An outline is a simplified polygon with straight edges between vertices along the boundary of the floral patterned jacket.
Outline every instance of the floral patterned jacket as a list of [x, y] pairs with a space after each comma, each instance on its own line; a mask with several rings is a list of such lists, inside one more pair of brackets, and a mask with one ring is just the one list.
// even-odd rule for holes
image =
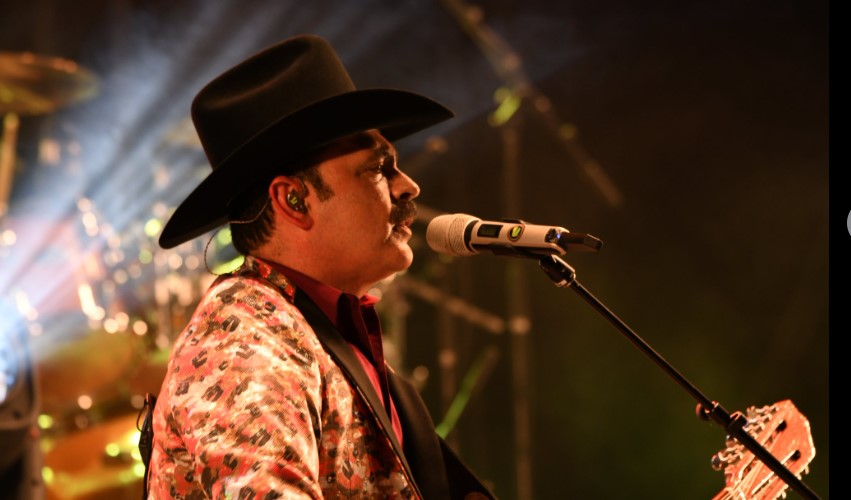
[[305, 498], [459, 498], [491, 495], [435, 434], [424, 405], [411, 385], [392, 375], [391, 390], [403, 423], [405, 450], [400, 447], [379, 398], [348, 343], [304, 293], [298, 292], [286, 278], [261, 260], [249, 256], [237, 272], [218, 278], [209, 289], [186, 328], [176, 340], [153, 416], [154, 440], [148, 482], [149, 499], [235, 498], [240, 499]]

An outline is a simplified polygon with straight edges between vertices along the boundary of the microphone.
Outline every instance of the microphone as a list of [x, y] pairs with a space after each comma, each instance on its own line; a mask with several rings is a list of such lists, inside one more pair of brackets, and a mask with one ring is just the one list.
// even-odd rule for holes
[[449, 214], [436, 217], [428, 224], [426, 235], [427, 242], [434, 251], [455, 256], [466, 256], [476, 254], [483, 250], [487, 250], [497, 255], [536, 258], [555, 254], [562, 255], [568, 252], [585, 252], [598, 251], [602, 246], [602, 241], [591, 235], [571, 232], [561, 227], [529, 224], [519, 219], [504, 219], [500, 221], [484, 221], [469, 214]]

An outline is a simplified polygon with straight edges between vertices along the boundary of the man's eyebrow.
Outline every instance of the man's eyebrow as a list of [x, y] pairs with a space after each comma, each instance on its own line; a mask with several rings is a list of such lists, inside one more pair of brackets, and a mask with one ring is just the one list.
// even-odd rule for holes
[[373, 150], [367, 160], [368, 163], [380, 162], [389, 159], [396, 160], [396, 153], [389, 148], [382, 146]]

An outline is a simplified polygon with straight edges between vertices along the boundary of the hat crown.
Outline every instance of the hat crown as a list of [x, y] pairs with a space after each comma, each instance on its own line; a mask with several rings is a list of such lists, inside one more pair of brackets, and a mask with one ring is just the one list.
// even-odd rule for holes
[[315, 35], [304, 35], [283, 41], [258, 53], [219, 76], [201, 90], [192, 103], [192, 119], [211, 166], [215, 169], [246, 144], [285, 117], [301, 109], [334, 96], [354, 91], [355, 87], [340, 59], [327, 41]]

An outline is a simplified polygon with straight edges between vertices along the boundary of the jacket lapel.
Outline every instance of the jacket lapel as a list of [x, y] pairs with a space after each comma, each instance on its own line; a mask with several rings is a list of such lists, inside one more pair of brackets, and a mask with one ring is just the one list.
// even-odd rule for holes
[[403, 428], [405, 451], [415, 478], [426, 499], [491, 499], [495, 498], [490, 491], [457, 456], [444, 440], [435, 433], [433, 422], [423, 400], [413, 385], [403, 378], [390, 373], [390, 388]]
[[443, 456], [437, 435], [434, 431], [434, 425], [425, 405], [415, 388], [410, 383], [391, 372], [389, 376], [390, 391], [402, 424], [405, 451], [415, 478], [426, 499], [450, 498], [449, 487]]
[[[371, 413], [384, 430], [407, 473], [411, 478], [415, 478], [402, 447], [399, 442], [393, 430], [391, 422], [377, 393], [352, 348], [327, 317], [305, 293], [297, 290], [294, 299], [294, 303], [313, 329], [317, 337], [350, 381], [356, 388], [371, 409]], [[418, 486], [414, 482], [413, 487], [418, 490]], [[403, 428], [403, 433], [408, 430]]]
[[405, 448], [400, 445], [380, 398], [351, 347], [325, 315], [306, 294], [297, 290], [293, 302], [311, 326], [320, 341], [371, 409], [371, 413], [383, 429], [409, 477], [413, 478], [412, 486], [423, 499], [466, 498], [494, 498], [488, 489], [457, 457], [449, 447], [434, 431], [434, 424], [422, 399], [411, 384], [388, 369], [390, 391], [402, 425]]

